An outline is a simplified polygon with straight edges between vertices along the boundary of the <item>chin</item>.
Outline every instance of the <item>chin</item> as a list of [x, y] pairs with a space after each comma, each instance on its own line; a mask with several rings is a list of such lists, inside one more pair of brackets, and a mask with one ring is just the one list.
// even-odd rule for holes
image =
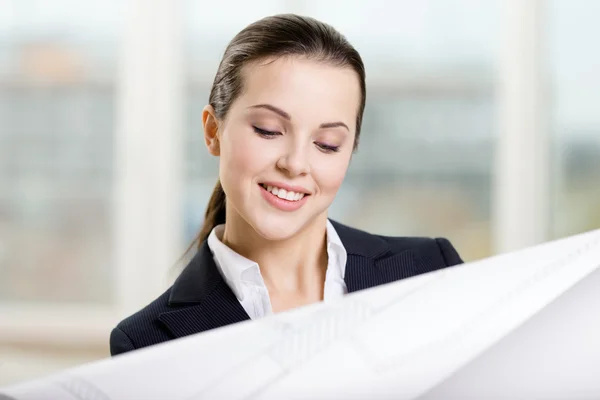
[[272, 241], [280, 241], [288, 239], [292, 237], [297, 234], [299, 230], [289, 224], [283, 223], [278, 224], [274, 223], [265, 223], [264, 221], [254, 225], [254, 228], [258, 235], [259, 235], [265, 239]]
[[271, 216], [264, 216], [253, 221], [252, 225], [257, 234], [266, 239], [272, 241], [280, 241], [288, 239], [292, 237], [302, 230], [306, 225], [306, 221], [301, 222], [291, 218], [269, 215]]

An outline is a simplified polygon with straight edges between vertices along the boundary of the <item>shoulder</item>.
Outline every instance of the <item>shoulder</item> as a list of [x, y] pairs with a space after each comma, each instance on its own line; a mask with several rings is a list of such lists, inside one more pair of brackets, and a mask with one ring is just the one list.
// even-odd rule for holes
[[443, 260], [445, 266], [452, 266], [463, 263], [463, 261], [455, 248], [447, 238], [439, 237], [434, 238], [428, 237], [399, 237], [375, 235], [388, 243], [392, 252], [399, 253], [408, 250], [412, 250], [418, 253], [421, 257], [427, 259], [434, 255], [439, 255]]
[[168, 305], [171, 289], [170, 288], [156, 299], [146, 306], [132, 315], [120, 322], [112, 331], [110, 337], [110, 351], [113, 356], [118, 354], [148, 346], [172, 339], [168, 331], [162, 326], [158, 320], [158, 316], [162, 313], [168, 311]]
[[441, 262], [442, 266], [451, 266], [463, 263], [463, 261], [455, 248], [447, 238], [437, 237], [395, 236], [390, 236], [374, 234], [358, 229], [350, 227], [334, 221], [331, 221], [345, 246], [348, 254], [354, 254], [371, 258], [383, 258], [406, 252], [411, 251], [426, 263], [435, 263], [438, 269]]

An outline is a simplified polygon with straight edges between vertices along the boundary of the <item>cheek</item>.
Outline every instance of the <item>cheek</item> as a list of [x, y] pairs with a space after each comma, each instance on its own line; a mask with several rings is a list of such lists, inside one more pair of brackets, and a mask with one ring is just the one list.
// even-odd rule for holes
[[242, 177], [252, 176], [263, 171], [276, 162], [273, 160], [275, 152], [266, 140], [259, 137], [252, 132], [241, 129], [236, 132], [232, 131], [225, 131], [223, 136], [220, 159], [221, 171], [225, 171], [229, 175], [230, 179], [239, 179]]
[[329, 161], [320, 164], [318, 168], [313, 168], [313, 172], [312, 174], [323, 195], [331, 196], [335, 196], [335, 195], [343, 182], [349, 165], [349, 156], [346, 158], [340, 155], [333, 155]]

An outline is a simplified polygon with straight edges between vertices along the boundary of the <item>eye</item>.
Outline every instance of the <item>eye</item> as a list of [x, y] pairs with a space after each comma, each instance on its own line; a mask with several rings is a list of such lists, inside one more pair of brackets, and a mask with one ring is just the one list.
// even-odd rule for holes
[[326, 153], [331, 153], [338, 152], [340, 148], [339, 146], [332, 146], [321, 143], [315, 142], [315, 143], [320, 150]]
[[259, 128], [255, 126], [252, 126], [255, 132], [260, 135], [264, 137], [271, 138], [278, 135], [281, 135], [281, 133], [279, 132], [270, 131]]

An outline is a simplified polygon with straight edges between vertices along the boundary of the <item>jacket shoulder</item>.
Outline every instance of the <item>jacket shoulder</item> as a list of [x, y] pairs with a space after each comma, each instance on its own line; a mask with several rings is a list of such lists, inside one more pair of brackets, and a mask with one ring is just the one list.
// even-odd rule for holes
[[172, 339], [170, 333], [162, 326], [158, 320], [158, 316], [169, 309], [168, 305], [171, 289], [170, 287], [166, 292], [140, 310], [123, 320], [112, 330], [110, 338], [110, 347], [111, 355], [115, 355], [166, 341]]
[[415, 252], [424, 261], [439, 264], [440, 262], [446, 267], [462, 264], [464, 262], [455, 248], [447, 238], [439, 237], [434, 238], [428, 237], [402, 237], [375, 235], [379, 238], [387, 242], [390, 248], [393, 253], [400, 253], [404, 251], [411, 250]]

